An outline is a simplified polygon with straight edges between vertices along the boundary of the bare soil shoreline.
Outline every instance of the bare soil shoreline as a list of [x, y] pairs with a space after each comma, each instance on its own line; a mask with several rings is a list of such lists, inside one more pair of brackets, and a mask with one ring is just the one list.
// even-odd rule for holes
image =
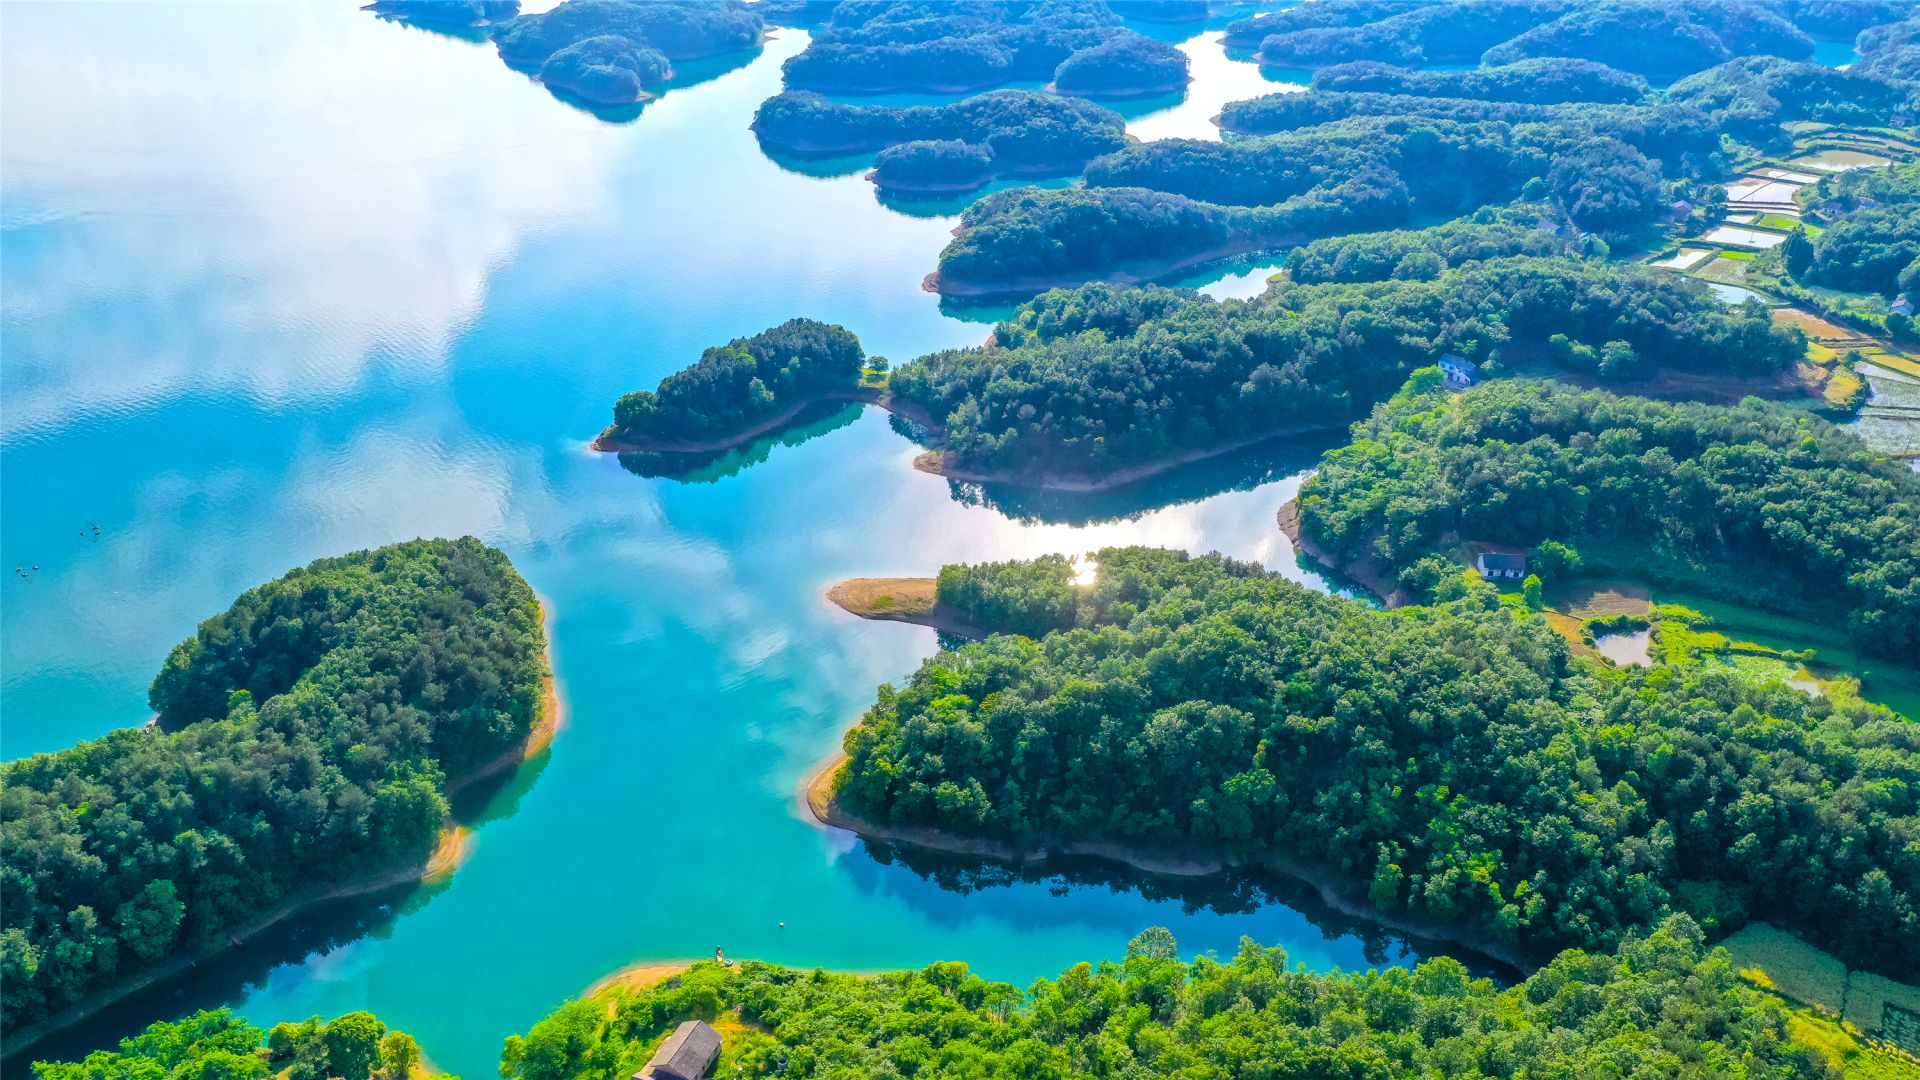
[[[78, 1023], [140, 991], [178, 975], [202, 962], [236, 947], [285, 920], [308, 909], [331, 902], [382, 893], [412, 885], [435, 884], [450, 877], [471, 848], [471, 830], [449, 818], [433, 851], [424, 860], [405, 865], [374, 877], [308, 892], [289, 900], [228, 933], [229, 943], [181, 954], [67, 1011], [29, 1026], [7, 1032], [6, 1054], [10, 1059], [48, 1035]], [[445, 792], [448, 799], [477, 782], [529, 761], [548, 749], [565, 720], [553, 665], [550, 606], [541, 598], [540, 616], [546, 636], [545, 667], [539, 712], [532, 730], [521, 744], [448, 781]]]
[[1389, 582], [1378, 566], [1368, 560], [1358, 559], [1345, 562], [1338, 561], [1302, 532], [1297, 498], [1282, 505], [1277, 513], [1278, 526], [1299, 552], [1321, 566], [1363, 586], [1389, 608], [1403, 606], [1408, 600], [1395, 585]]

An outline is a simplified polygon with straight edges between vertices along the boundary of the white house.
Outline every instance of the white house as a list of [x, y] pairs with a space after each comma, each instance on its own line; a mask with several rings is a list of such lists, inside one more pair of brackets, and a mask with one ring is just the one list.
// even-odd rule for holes
[[1516, 580], [1524, 578], [1527, 573], [1527, 559], [1525, 555], [1489, 552], [1484, 552], [1477, 556], [1476, 565], [1483, 578], [1491, 579], [1509, 579]]
[[1458, 355], [1449, 353], [1442, 356], [1438, 362], [1445, 378], [1446, 385], [1452, 389], [1461, 389], [1473, 385], [1477, 380], [1477, 369], [1473, 363]]

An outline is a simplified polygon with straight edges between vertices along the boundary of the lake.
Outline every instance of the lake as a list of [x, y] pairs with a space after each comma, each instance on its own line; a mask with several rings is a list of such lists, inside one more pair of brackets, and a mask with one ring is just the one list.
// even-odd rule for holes
[[[710, 346], [801, 314], [842, 323], [894, 360], [982, 340], [996, 311], [950, 311], [920, 288], [958, 213], [887, 208], [859, 175], [820, 176], [768, 160], [745, 126], [806, 37], [784, 29], [755, 57], [609, 121], [564, 105], [477, 44], [375, 19], [350, 5], [7, 4], [0, 12], [5, 292], [0, 334], [0, 558], [37, 569], [0, 590], [0, 752], [15, 759], [145, 721], [145, 687], [171, 647], [244, 590], [315, 558], [423, 535], [474, 534], [505, 549], [548, 604], [567, 725], [545, 758], [462, 810], [477, 826], [469, 858], [447, 884], [316, 912], [34, 1051], [74, 1057], [168, 1015], [227, 1002], [261, 1024], [365, 1008], [415, 1034], [436, 1065], [472, 1078], [493, 1074], [502, 1041], [623, 963], [712, 954], [859, 970], [963, 959], [987, 976], [1023, 983], [1081, 960], [1116, 957], [1143, 926], [1168, 924], [1186, 952], [1231, 949], [1247, 933], [1317, 970], [1409, 960], [1411, 945], [1328, 917], [1277, 884], [1278, 901], [1245, 881], [1182, 888], [1079, 866], [1041, 879], [878, 851], [805, 821], [795, 791], [885, 681], [901, 679], [936, 648], [932, 630], [847, 618], [821, 592], [843, 576], [929, 573], [944, 561], [1001, 559], [1135, 542], [1229, 553], [1309, 581], [1273, 518], [1325, 444], [1274, 446], [1101, 497], [1066, 498], [959, 487], [909, 468], [916, 449], [879, 412], [845, 410], [680, 479], [642, 476], [587, 448], [620, 393], [651, 385]], [[1140, 132], [1206, 135], [1222, 77], [1239, 93], [1262, 79], [1221, 56], [1199, 64], [1189, 101], [1128, 112]], [[1254, 290], [1271, 266], [1223, 267], [1223, 292]]]

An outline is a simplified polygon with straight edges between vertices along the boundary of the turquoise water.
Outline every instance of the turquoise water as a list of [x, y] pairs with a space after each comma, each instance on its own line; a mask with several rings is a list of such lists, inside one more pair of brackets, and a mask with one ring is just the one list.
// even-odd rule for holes
[[784, 30], [750, 63], [672, 91], [616, 124], [562, 104], [476, 44], [376, 20], [347, 6], [0, 5], [4, 307], [0, 331], [0, 559], [39, 569], [0, 585], [0, 752], [13, 759], [145, 721], [145, 686], [170, 647], [243, 590], [317, 557], [421, 535], [475, 534], [506, 549], [549, 605], [567, 724], [547, 758], [462, 809], [477, 826], [470, 857], [447, 884], [317, 912], [36, 1051], [80, 1054], [166, 1014], [224, 1002], [263, 1023], [367, 1007], [417, 1035], [435, 1063], [471, 1078], [491, 1075], [502, 1041], [618, 965], [712, 954], [861, 970], [963, 958], [987, 975], [1022, 983], [1081, 960], [1117, 955], [1142, 926], [1169, 924], [1187, 951], [1229, 950], [1248, 933], [1315, 968], [1406, 960], [1410, 946], [1234, 885], [1190, 890], [1081, 868], [1031, 881], [978, 866], [912, 863], [804, 821], [795, 790], [884, 681], [901, 679], [936, 647], [931, 630], [847, 618], [821, 598], [834, 579], [1133, 542], [1229, 552], [1304, 577], [1272, 518], [1320, 447], [1277, 447], [1094, 499], [954, 487], [908, 467], [916, 449], [875, 412], [834, 414], [680, 479], [644, 477], [584, 448], [619, 393], [652, 383], [711, 344], [803, 314], [841, 322], [894, 359], [979, 341], [993, 312], [950, 313], [919, 286], [955, 221], [889, 210], [858, 175], [814, 177], [768, 161], [745, 125], [805, 36]]

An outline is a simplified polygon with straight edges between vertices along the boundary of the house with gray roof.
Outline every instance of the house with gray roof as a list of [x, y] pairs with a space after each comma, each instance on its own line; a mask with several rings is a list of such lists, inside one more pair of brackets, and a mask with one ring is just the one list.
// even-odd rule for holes
[[1501, 579], [1519, 580], [1527, 575], [1527, 559], [1526, 555], [1492, 552], [1483, 552], [1477, 556], [1476, 566], [1482, 576], [1490, 580]]
[[722, 1046], [721, 1036], [709, 1024], [691, 1019], [683, 1023], [667, 1037], [645, 1067], [633, 1076], [633, 1080], [703, 1080], [714, 1067]]

